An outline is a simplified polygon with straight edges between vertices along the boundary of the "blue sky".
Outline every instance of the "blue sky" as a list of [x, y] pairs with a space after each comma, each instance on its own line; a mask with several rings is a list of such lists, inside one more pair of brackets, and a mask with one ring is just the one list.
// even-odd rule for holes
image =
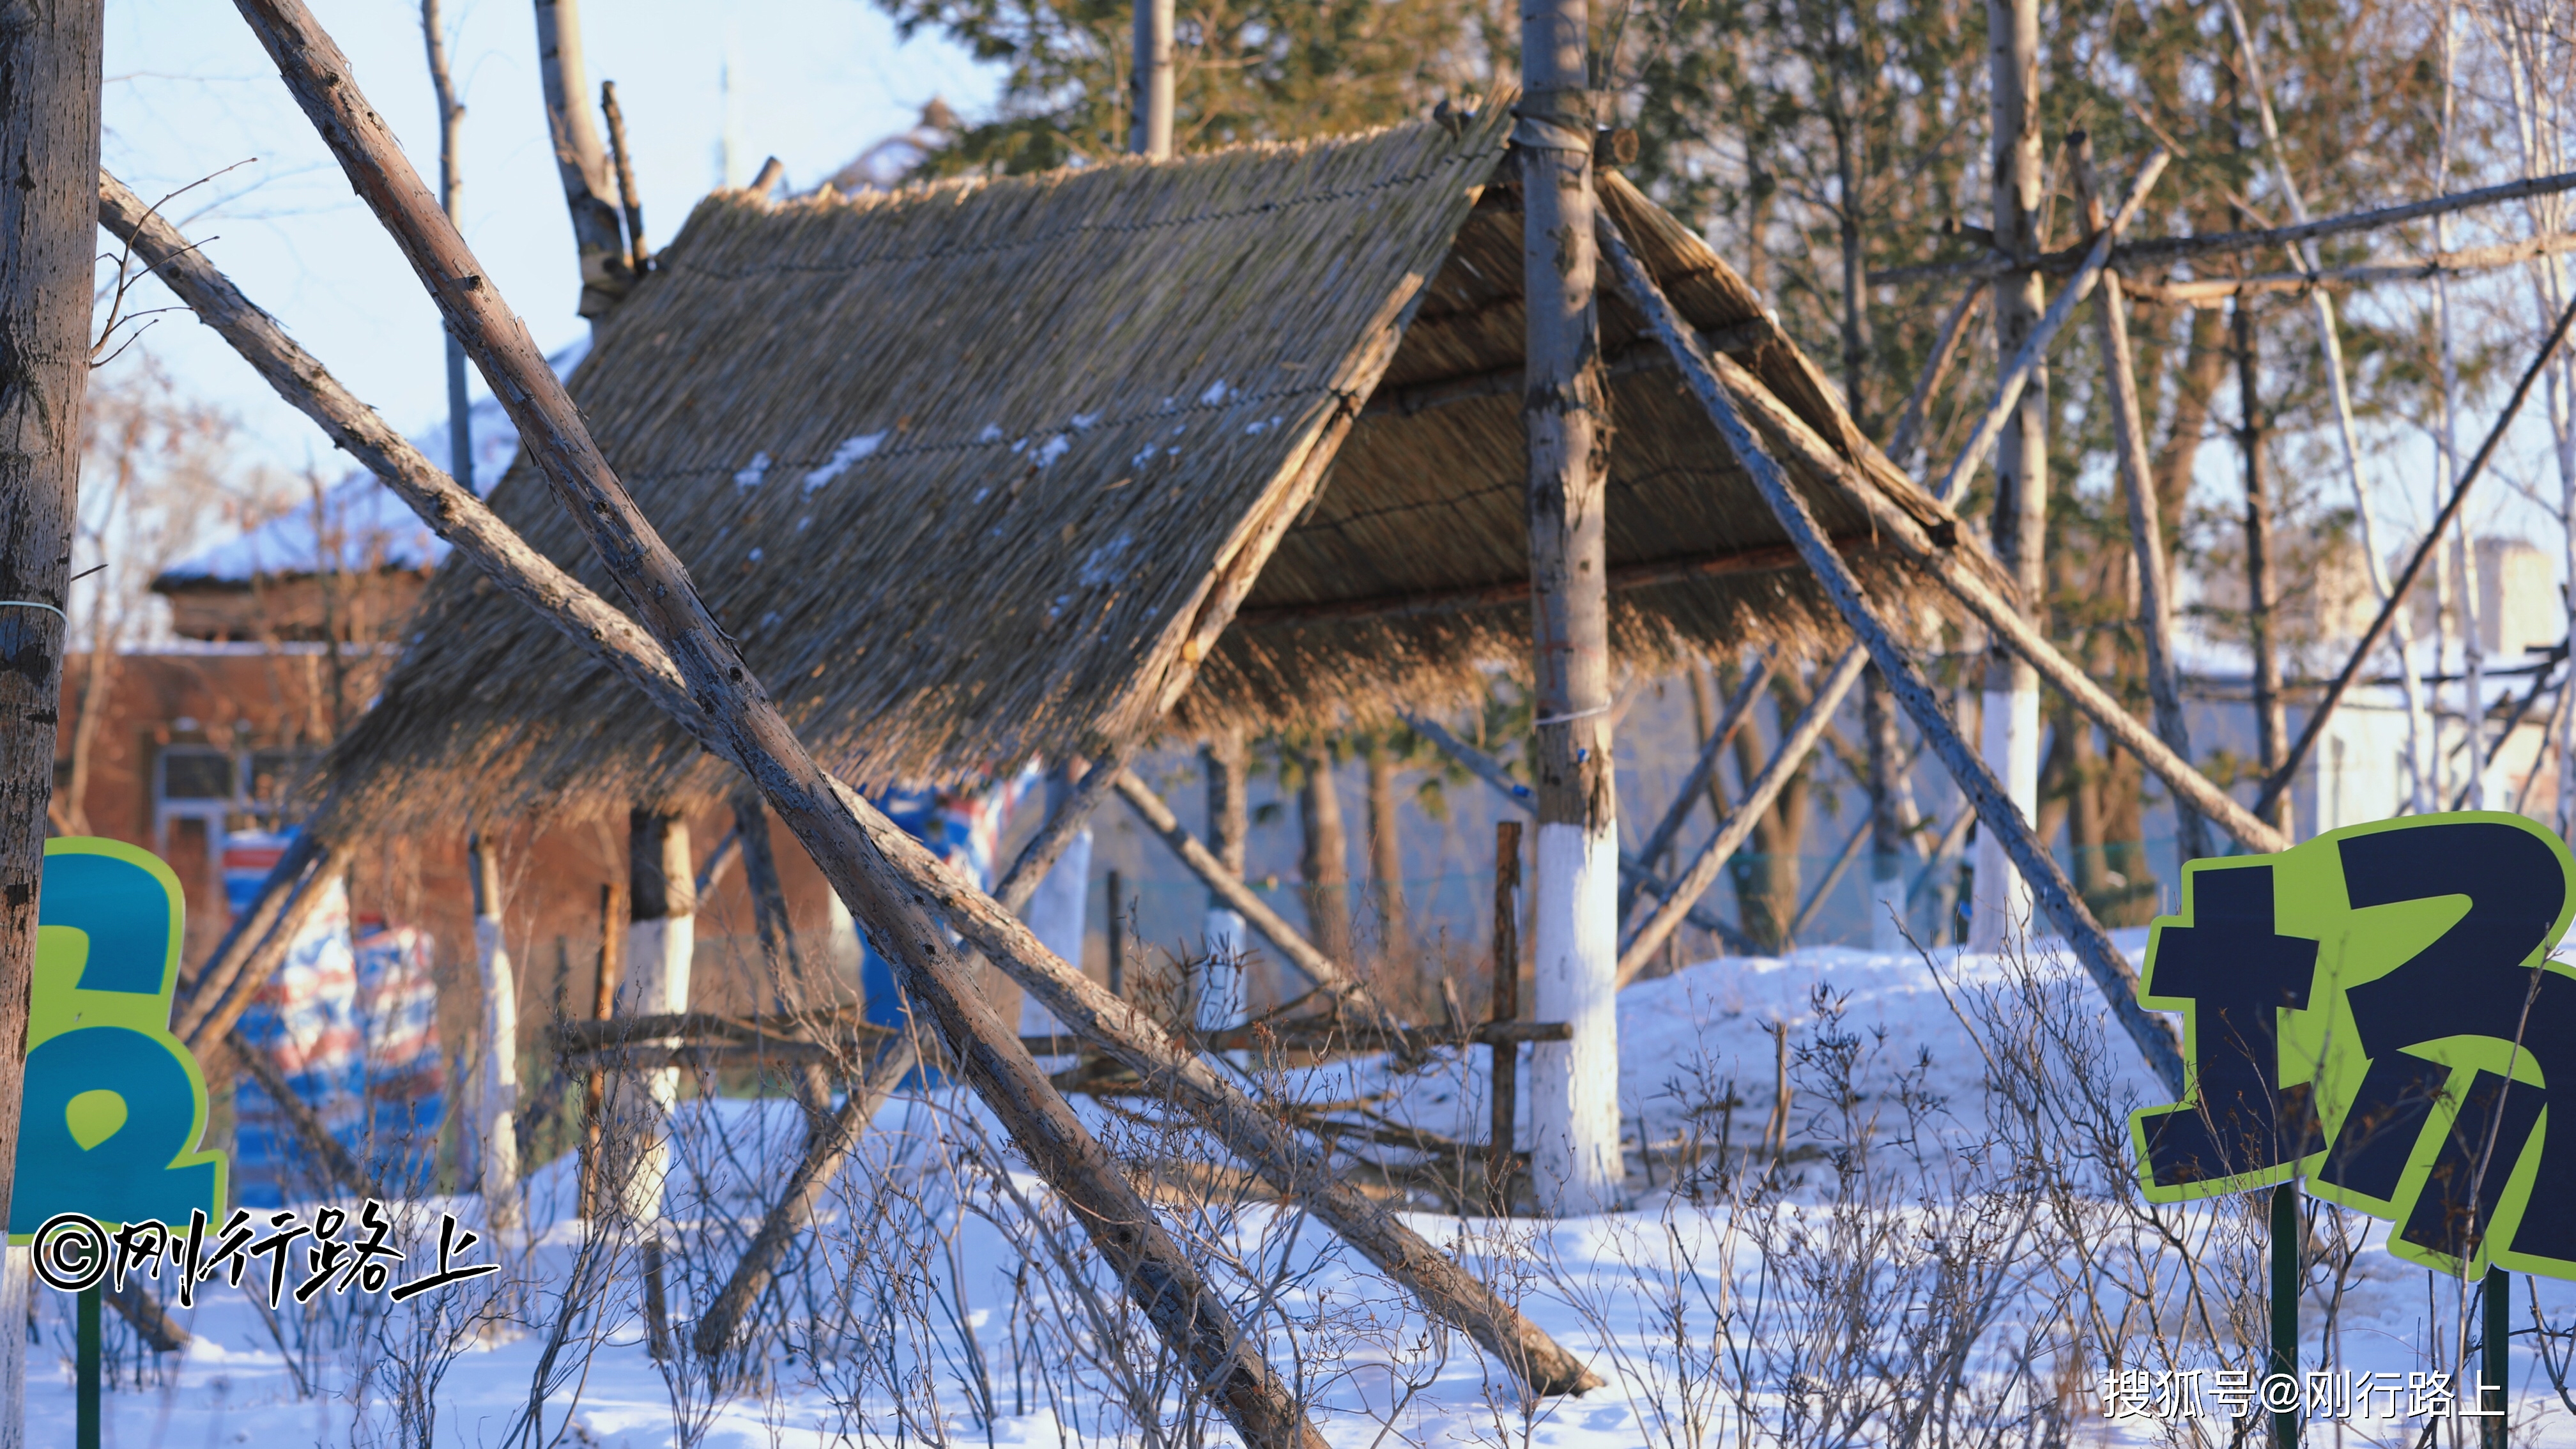
[[[355, 197], [232, 6], [213, 0], [113, 0], [107, 12], [105, 163], [149, 200], [220, 170], [223, 174], [170, 206], [212, 259], [358, 393], [408, 433], [444, 415], [443, 345], [435, 313], [402, 259]], [[970, 114], [991, 104], [995, 74], [936, 36], [901, 42], [883, 13], [864, 0], [587, 0], [582, 18], [591, 85], [614, 79], [633, 139], [648, 242], [666, 243], [716, 176], [728, 59], [742, 176], [776, 153], [794, 186], [812, 185], [875, 139], [905, 129], [934, 93]], [[569, 224], [544, 133], [529, 0], [445, 0], [442, 17], [464, 102], [465, 235], [487, 270], [548, 351], [581, 333]], [[316, 12], [351, 59], [359, 84], [434, 184], [438, 141], [417, 5], [388, 0], [314, 0]], [[184, 315], [164, 316], [140, 342], [195, 392], [233, 408], [267, 462], [297, 470], [309, 459], [334, 476], [345, 468], [316, 429], [284, 406], [213, 335]], [[167, 294], [147, 286], [137, 305], [168, 306]]]

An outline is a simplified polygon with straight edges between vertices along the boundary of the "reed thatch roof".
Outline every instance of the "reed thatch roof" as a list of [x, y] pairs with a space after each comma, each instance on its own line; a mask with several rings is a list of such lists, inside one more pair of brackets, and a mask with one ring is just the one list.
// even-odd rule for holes
[[[570, 385], [608, 457], [819, 758], [858, 781], [960, 778], [1162, 727], [1333, 719], [1482, 692], [1484, 671], [1527, 654], [1519, 225], [1500, 102], [1464, 122], [1408, 124], [1364, 136], [844, 198], [712, 195], [606, 326]], [[531, 613], [452, 561], [433, 584], [400, 670], [335, 759], [348, 803], [382, 826], [438, 811], [595, 810], [722, 789], [715, 764]], [[1616, 647], [1643, 664], [1683, 649], [1839, 639], [1841, 626], [1713, 430], [1622, 306], [1604, 294], [1601, 337], [1613, 375], [1607, 512]], [[1938, 512], [1851, 432], [1818, 376], [1725, 262], [1622, 180], [1605, 174], [1603, 199], [1684, 313], [1921, 516]], [[522, 461], [491, 496], [501, 516], [603, 593], [617, 597], [538, 477]], [[1930, 590], [1889, 553], [1854, 554], [1871, 591], [1911, 614]], [[1828, 531], [1863, 533], [1860, 510], [1810, 488]]]

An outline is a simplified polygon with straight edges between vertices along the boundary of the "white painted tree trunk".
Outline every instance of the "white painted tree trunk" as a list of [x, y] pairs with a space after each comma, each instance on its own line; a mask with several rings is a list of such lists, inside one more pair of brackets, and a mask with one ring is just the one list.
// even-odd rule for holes
[[[2039, 254], [2038, 217], [2045, 177], [2039, 121], [2038, 0], [1985, 0], [1989, 27], [1992, 223], [1996, 247], [2012, 256]], [[1991, 528], [1997, 557], [2015, 575], [2034, 620], [2044, 620], [2044, 533], [2048, 486], [2047, 417], [2051, 400], [2045, 368], [2034, 370], [1994, 449], [1996, 499]], [[2036, 820], [2041, 727], [2037, 673], [2029, 664], [1998, 650], [1987, 659], [1981, 753], [2024, 818]], [[1979, 831], [1969, 946], [1991, 952], [2031, 919], [2030, 894], [1993, 831]], [[2044, 292], [2036, 270], [1996, 280], [1993, 318], [1999, 359], [2015, 357], [2045, 309]]]
[[497, 1231], [519, 1226], [519, 1173], [515, 1121], [518, 1081], [515, 974], [504, 942], [498, 865], [491, 850], [477, 837], [469, 842], [469, 869], [473, 881], [478, 965], [483, 995], [483, 1055], [476, 1114], [476, 1139], [480, 1154], [480, 1180], [487, 1222]]
[[[2040, 702], [2034, 673], [2030, 688], [2001, 692], [1990, 688], [1983, 692], [1981, 712], [1981, 754], [2025, 817], [2036, 821], [2041, 752]], [[1993, 952], [2001, 949], [2012, 933], [2027, 929], [2032, 917], [2032, 897], [2026, 881], [2013, 868], [1995, 831], [1978, 831], [1968, 944], [1971, 951]]]
[[[1211, 890], [1204, 919], [1202, 948], [1208, 957], [1194, 1010], [1194, 1023], [1200, 1031], [1219, 1031], [1240, 1024], [1247, 1016], [1252, 989], [1246, 958], [1252, 947], [1248, 923]], [[1222, 864], [1239, 878], [1245, 873], [1248, 829], [1248, 750], [1240, 732], [1230, 732], [1202, 746], [1201, 761], [1207, 808], [1207, 842]], [[1285, 998], [1274, 990], [1270, 995], [1273, 1002]]]
[[1250, 945], [1249, 925], [1237, 911], [1212, 907], [1206, 911], [1203, 927], [1203, 949], [1208, 956], [1198, 989], [1194, 1021], [1200, 1031], [1220, 1031], [1241, 1024], [1246, 1015], [1246, 990], [1244, 956]]
[[[1544, 1203], [1557, 1213], [1609, 1212], [1621, 1201], [1624, 1173], [1619, 1137], [1615, 938], [1618, 867], [1616, 838], [1611, 827], [1589, 830], [1567, 822], [1542, 822], [1537, 829], [1532, 929], [1537, 1020], [1569, 1023], [1570, 1041], [1537, 1043], [1532, 1049], [1530, 1082], [1532, 1174]], [[1605, 972], [1593, 944], [1605, 936], [1613, 941]]]
[[485, 1047], [478, 1137], [481, 1147], [481, 1183], [487, 1219], [495, 1229], [517, 1228], [519, 1221], [519, 1172], [515, 1120], [519, 1086], [516, 1044], [515, 976], [498, 920], [484, 918], [476, 921], [478, 955], [485, 998]]
[[[630, 836], [633, 913], [626, 940], [625, 975], [618, 988], [616, 1010], [621, 1017], [688, 1011], [694, 944], [693, 864], [688, 827], [682, 818], [667, 815], [651, 825], [640, 811]], [[620, 1155], [630, 1166], [615, 1179], [621, 1183], [620, 1207], [632, 1222], [649, 1223], [658, 1220], [670, 1167], [670, 1117], [678, 1095], [679, 1073], [675, 1067], [617, 1074], [618, 1103], [611, 1110], [611, 1128], [624, 1136]]]
[[25, 1247], [8, 1247], [0, 1251], [0, 1449], [27, 1449], [24, 1418], [27, 1344], [26, 1328], [33, 1277], [29, 1250]]
[[1606, 583], [1606, 385], [1598, 348], [1592, 151], [1598, 121], [1588, 83], [1586, 0], [1522, 0], [1521, 21], [1523, 93], [1512, 138], [1522, 166], [1526, 335], [1524, 402], [1532, 590], [1535, 733], [1532, 750], [1538, 859], [1532, 915], [1538, 1017], [1570, 1024], [1573, 1039], [1533, 1048], [1529, 1113], [1533, 1187], [1543, 1210], [1558, 1214], [1598, 1213], [1620, 1206], [1624, 1184], [1617, 1093], [1617, 843]]
[[826, 955], [838, 983], [850, 990], [857, 1001], [864, 1002], [863, 951], [853, 917], [836, 892], [827, 892]]

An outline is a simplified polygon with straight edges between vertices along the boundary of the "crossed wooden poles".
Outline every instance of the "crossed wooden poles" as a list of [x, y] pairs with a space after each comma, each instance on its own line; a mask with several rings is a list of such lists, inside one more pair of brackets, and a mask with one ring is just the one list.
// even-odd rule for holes
[[[1049, 954], [1003, 902], [980, 892], [814, 763], [700, 603], [683, 569], [617, 482], [562, 387], [355, 86], [347, 62], [299, 0], [243, 0], [240, 8], [357, 189], [392, 234], [518, 426], [528, 453], [627, 596], [637, 618], [629, 619], [534, 550], [364, 407], [122, 185], [102, 177], [102, 218], [273, 384], [405, 499], [441, 537], [625, 677], [711, 751], [741, 767], [813, 856], [1014, 1144], [1068, 1201], [1151, 1323], [1250, 1445], [1322, 1446], [1301, 1407], [1121, 1171], [971, 986], [972, 956], [949, 940], [943, 923], [1033, 993], [1063, 1024], [1187, 1108], [1272, 1185], [1302, 1203], [1442, 1318], [1467, 1331], [1539, 1394], [1579, 1392], [1601, 1381], [1553, 1340], [1380, 1204], [1335, 1178], [1324, 1158], [1150, 1019]], [[281, 933], [310, 886], [255, 908], [199, 980], [210, 992], [197, 1026], [217, 1018]], [[838, 1158], [835, 1132], [818, 1132], [789, 1190], [808, 1210]], [[832, 1123], [854, 1141], [869, 1092], [854, 1092]], [[1341, 993], [1359, 1016], [1393, 1020], [1346, 976]], [[320, 843], [291, 862], [308, 877], [325, 864]], [[1068, 835], [1079, 794], [1046, 834]]]
[[[1016, 1145], [1071, 1204], [1133, 1298], [1250, 1445], [1322, 1446], [1303, 1410], [1130, 1183], [969, 983], [974, 951], [993, 961], [1079, 1035], [1185, 1107], [1284, 1195], [1298, 1199], [1440, 1317], [1466, 1330], [1538, 1393], [1580, 1392], [1601, 1380], [1486, 1287], [1364, 1195], [1335, 1179], [1323, 1157], [1150, 1019], [1047, 952], [1013, 913], [1093, 801], [1126, 778], [1123, 761], [1105, 761], [1047, 826], [995, 898], [973, 887], [814, 762], [702, 605], [682, 566], [625, 494], [561, 385], [357, 88], [346, 60], [300, 0], [237, 0], [292, 92], [406, 257], [518, 427], [529, 457], [635, 610], [631, 619], [544, 558], [354, 398], [123, 186], [102, 175], [101, 218], [270, 381], [492, 578], [630, 681], [710, 751], [740, 767], [805, 846]], [[2102, 692], [2023, 618], [1974, 542], [1931, 535], [1863, 473], [1901, 473], [1865, 443], [1848, 459], [1688, 329], [1605, 214], [1601, 241], [1621, 283], [1861, 643], [1834, 672], [1838, 681], [1864, 650], [2005, 848], [2151, 1065], [2178, 1094], [2183, 1066], [2170, 1030], [2136, 1006], [2134, 975], [1872, 606], [1776, 460], [1776, 448], [1864, 508], [1881, 531], [2196, 810], [2258, 851], [2287, 843]], [[311, 906], [333, 847], [301, 842], [201, 974], [179, 1026], [193, 1047], [224, 1038]], [[866, 1106], [909, 1065], [885, 1060], [818, 1132], [754, 1249], [701, 1326], [701, 1344], [759, 1296], [778, 1243], [795, 1232], [867, 1119]], [[2106, 266], [2116, 221], [2086, 250], [2072, 284], [2005, 379], [2008, 393]], [[1355, 980], [1318, 954], [1297, 963], [1360, 1021], [1396, 1022]], [[1680, 919], [1696, 865], [1657, 913]]]

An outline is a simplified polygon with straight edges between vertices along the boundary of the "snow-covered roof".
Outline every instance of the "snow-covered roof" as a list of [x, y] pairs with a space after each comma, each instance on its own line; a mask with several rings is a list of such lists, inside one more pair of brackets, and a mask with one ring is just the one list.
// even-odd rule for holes
[[[257, 578], [323, 573], [328, 559], [340, 571], [432, 568], [445, 559], [448, 548], [401, 499], [372, 474], [360, 468], [326, 488], [317, 507], [308, 501], [170, 567], [154, 580], [156, 590], [167, 590], [197, 584], [247, 584]], [[474, 492], [484, 496], [505, 474], [519, 447], [516, 429], [496, 399], [486, 394], [471, 404], [469, 414]], [[443, 469], [450, 463], [450, 424], [443, 419], [411, 438], [423, 454]], [[558, 376], [568, 375], [589, 351], [586, 335], [548, 358]]]

